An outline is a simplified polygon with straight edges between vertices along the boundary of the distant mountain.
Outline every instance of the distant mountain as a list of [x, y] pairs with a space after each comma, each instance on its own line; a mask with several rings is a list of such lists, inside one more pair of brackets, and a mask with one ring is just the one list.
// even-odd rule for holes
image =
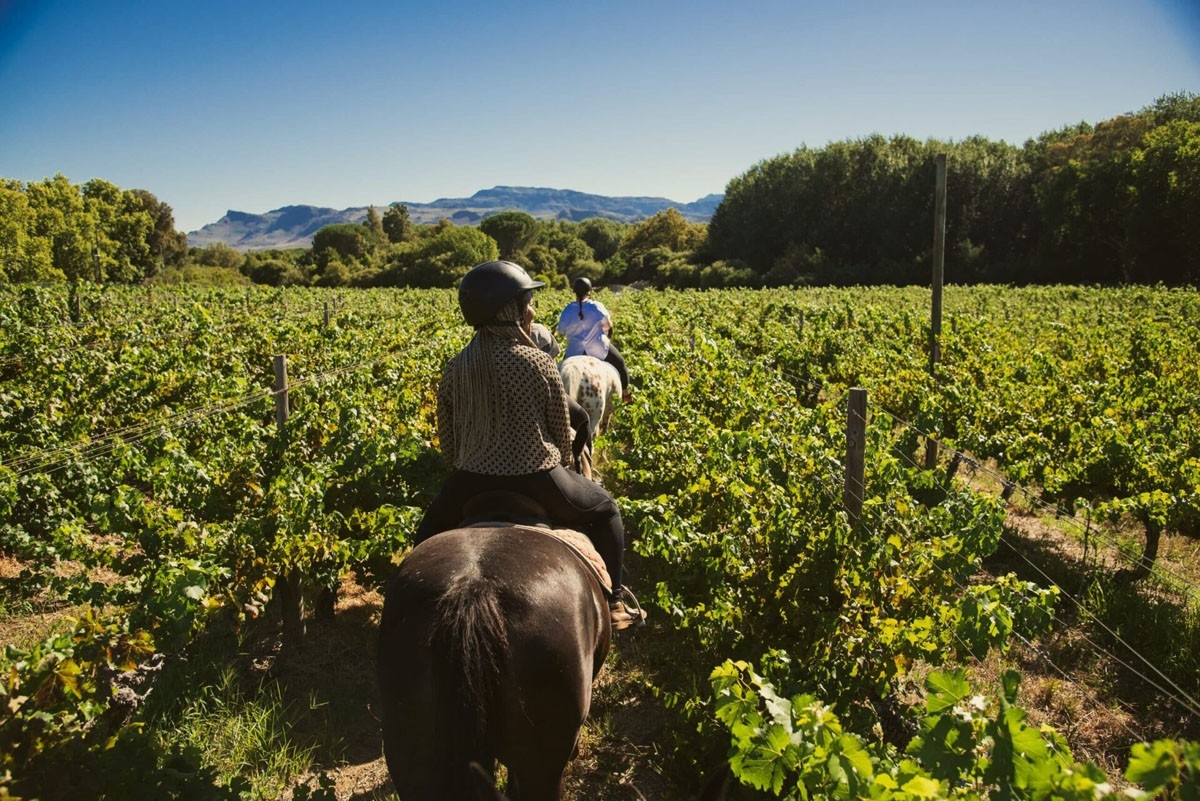
[[[608, 197], [569, 190], [523, 187], [496, 187], [478, 192], [468, 198], [442, 198], [429, 203], [404, 202], [414, 223], [426, 224], [445, 219], [459, 225], [476, 224], [485, 217], [504, 211], [523, 211], [538, 219], [559, 219], [577, 221], [597, 217], [626, 222], [636, 222], [672, 207], [691, 222], [708, 222], [723, 196], [713, 193], [691, 203], [681, 203], [660, 197]], [[240, 251], [309, 247], [316, 231], [329, 224], [362, 222], [366, 218], [367, 207], [339, 210], [301, 205], [284, 207], [260, 215], [230, 210], [220, 220], [188, 234], [189, 246], [200, 247], [215, 243], [223, 243]], [[381, 215], [387, 206], [377, 207]]]

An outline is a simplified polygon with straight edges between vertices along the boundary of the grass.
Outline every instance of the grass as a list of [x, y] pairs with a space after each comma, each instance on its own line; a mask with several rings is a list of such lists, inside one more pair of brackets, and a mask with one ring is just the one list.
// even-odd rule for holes
[[283, 697], [282, 689], [274, 682], [251, 699], [240, 688], [232, 670], [227, 670], [216, 685], [207, 688], [183, 708], [175, 725], [168, 724], [164, 737], [165, 745], [197, 749], [203, 753], [206, 763], [225, 784], [239, 776], [249, 780], [252, 798], [271, 799], [280, 798], [291, 776], [305, 772], [312, 760], [316, 745], [298, 743], [290, 733], [299, 711]]
[[[1054, 581], [1063, 591], [1053, 629], [1027, 646], [1017, 645], [1009, 659], [1025, 675], [1021, 697], [1034, 721], [1049, 723], [1066, 736], [1078, 758], [1095, 762], [1118, 780], [1132, 744], [1140, 740], [1200, 736], [1200, 720], [1168, 696], [1186, 694], [1196, 698], [1200, 688], [1200, 611], [1194, 603], [1170, 594], [1151, 582], [1132, 582], [1120, 576], [1112, 562], [1084, 562], [1081, 544], [1053, 517], [1017, 514], [1011, 515], [1002, 546], [984, 565], [991, 573], [1012, 572], [1044, 586]], [[1153, 687], [1158, 683], [1167, 693]]]

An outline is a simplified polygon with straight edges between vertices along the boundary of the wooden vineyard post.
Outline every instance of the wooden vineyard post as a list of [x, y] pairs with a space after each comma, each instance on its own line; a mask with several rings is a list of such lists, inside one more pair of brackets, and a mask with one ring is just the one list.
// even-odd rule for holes
[[[940, 341], [942, 330], [942, 293], [944, 277], [944, 265], [946, 208], [947, 155], [943, 153], [936, 155], [936, 178], [931, 319], [929, 350], [929, 372], [932, 377], [936, 377], [936, 371], [940, 358]], [[926, 443], [925, 466], [928, 470], [936, 467], [938, 452], [937, 442], [931, 436]]]
[[845, 478], [843, 501], [852, 527], [857, 527], [862, 511], [865, 486], [865, 447], [867, 396], [866, 388], [850, 388], [847, 407]]
[[[285, 651], [293, 650], [300, 642], [306, 631], [304, 601], [302, 589], [301, 573], [296, 566], [282, 566], [284, 573], [278, 577], [277, 582], [283, 627], [283, 646]], [[286, 355], [279, 354], [274, 356], [274, 368], [275, 380], [274, 389], [276, 422], [281, 438], [285, 433], [285, 425], [290, 413], [288, 394], [287, 367]]]
[[285, 424], [290, 414], [288, 396], [286, 355], [278, 354], [273, 357], [275, 381], [274, 385], [275, 413], [276, 423], [281, 436], [284, 432]]
[[331, 324], [331, 310], [329, 301], [324, 301], [324, 327], [329, 328]]

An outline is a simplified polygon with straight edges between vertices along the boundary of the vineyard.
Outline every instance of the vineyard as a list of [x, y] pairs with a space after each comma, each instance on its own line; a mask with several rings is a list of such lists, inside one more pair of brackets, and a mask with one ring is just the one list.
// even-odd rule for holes
[[[631, 750], [669, 798], [689, 798], [720, 763], [732, 765], [737, 797], [1092, 798], [1121, 793], [1195, 798], [1200, 790], [1200, 604], [1195, 553], [1200, 532], [1200, 301], [1194, 290], [949, 287], [939, 365], [930, 373], [928, 291], [917, 288], [604, 292], [636, 391], [598, 443], [597, 471], [619, 501], [629, 534], [633, 585], [652, 617], [648, 629], [618, 639], [608, 672], [625, 683], [602, 699], [594, 718], [619, 705], [614, 691], [655, 712], [647, 741], [628, 744], [612, 719], [591, 722], [583, 747], [616, 754], [571, 786], [602, 801], [642, 797], [634, 783], [612, 779]], [[373, 617], [347, 612], [347, 592], [369, 598], [382, 587], [442, 476], [433, 401], [440, 365], [468, 340], [450, 290], [381, 290], [91, 288], [0, 287], [0, 701], [0, 792], [26, 798], [389, 798], [390, 782], [343, 792], [330, 777], [377, 742], [355, 750], [338, 714], [305, 743], [280, 734], [234, 760], [221, 759], [217, 737], [184, 737], [188, 721], [219, 704], [263, 710], [327, 640], [354, 640], [343, 662], [373, 682]], [[1051, 671], [1084, 702], [1078, 717], [1110, 709], [1124, 731], [1101, 751], [1034, 719], [1055, 700], [1019, 674]], [[853, 517], [845, 509], [849, 389], [866, 389], [865, 479]], [[1070, 558], [1052, 559], [1013, 526], [1014, 515], [1044, 521], [1073, 544]], [[307, 683], [307, 713], [341, 704], [333, 678]], [[343, 711], [371, 741], [372, 690]], [[536, 298], [544, 323], [571, 297], [549, 290]], [[293, 748], [298, 755], [281, 768], [272, 752]]]

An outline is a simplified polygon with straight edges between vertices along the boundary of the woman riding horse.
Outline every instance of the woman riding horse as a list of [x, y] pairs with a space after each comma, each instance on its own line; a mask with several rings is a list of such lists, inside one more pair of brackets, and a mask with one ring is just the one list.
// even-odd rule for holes
[[564, 308], [560, 315], [556, 328], [567, 340], [565, 359], [582, 355], [589, 355], [611, 364], [620, 376], [623, 402], [630, 402], [631, 394], [628, 370], [624, 359], [611, 340], [613, 324], [611, 315], [603, 304], [591, 298], [592, 282], [587, 277], [579, 276], [572, 284], [577, 300]]
[[[527, 332], [532, 291], [542, 285], [511, 262], [488, 262], [471, 269], [460, 285], [459, 300], [465, 319], [478, 329], [470, 344], [447, 364], [438, 391], [438, 425], [444, 454], [454, 469], [418, 527], [415, 547], [403, 560], [388, 587], [380, 626], [378, 661], [385, 757], [397, 792], [406, 801], [459, 801], [469, 797], [470, 762], [490, 768], [497, 759], [508, 768], [510, 797], [524, 801], [559, 801], [563, 773], [577, 746], [579, 729], [589, 713], [592, 683], [608, 652], [612, 629], [644, 622], [644, 615], [620, 584], [623, 531], [617, 506], [603, 488], [564, 468], [570, 445], [565, 394], [553, 359], [535, 348]], [[495, 522], [510, 507], [497, 511], [494, 501], [507, 492], [530, 498], [543, 509], [526, 510], [582, 529], [597, 546], [617, 592], [609, 593], [572, 547], [539, 529], [496, 522], [456, 529], [467, 516]]]
[[570, 470], [571, 440], [566, 393], [554, 360], [535, 346], [530, 335], [532, 292], [546, 284], [532, 279], [520, 265], [506, 261], [490, 261], [475, 266], [463, 277], [458, 290], [459, 305], [466, 322], [476, 328], [476, 334], [464, 349], [446, 364], [438, 390], [438, 427], [443, 455], [453, 469], [415, 532], [416, 544], [461, 522], [467, 501], [481, 493], [496, 490], [520, 493], [540, 503], [554, 522], [577, 527], [591, 540], [606, 565], [614, 590], [610, 602], [614, 630], [644, 623], [645, 614], [622, 582], [624, 534], [620, 513], [611, 495], [599, 485]]
[[[586, 452], [590, 453], [592, 434], [592, 426], [589, 414], [568, 391], [567, 397], [570, 421], [574, 434], [572, 445], [573, 464], [577, 472], [584, 472], [580, 468], [584, 461]], [[533, 305], [528, 308], [527, 316], [530, 324], [529, 333], [536, 347], [557, 360], [560, 348], [553, 335], [545, 325], [533, 321]]]

